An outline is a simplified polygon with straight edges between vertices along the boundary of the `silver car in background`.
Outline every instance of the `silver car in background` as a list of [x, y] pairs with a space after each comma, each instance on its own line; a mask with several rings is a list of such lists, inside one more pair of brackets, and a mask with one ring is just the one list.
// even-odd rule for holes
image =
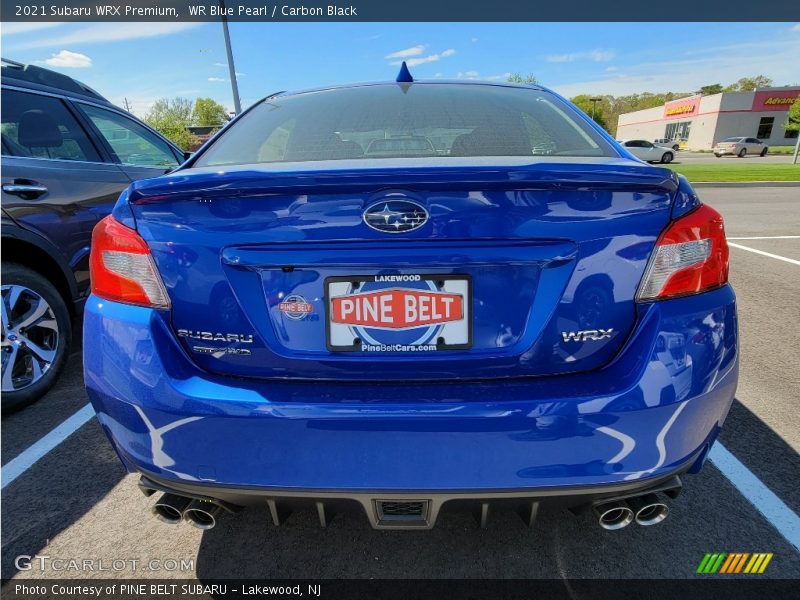
[[715, 144], [712, 150], [717, 157], [728, 155], [737, 156], [743, 159], [746, 155], [765, 156], [768, 152], [768, 146], [762, 141], [756, 138], [748, 137], [729, 137]]
[[667, 138], [660, 138], [654, 140], [654, 145], [658, 146], [671, 149], [677, 152], [680, 148], [679, 141]]

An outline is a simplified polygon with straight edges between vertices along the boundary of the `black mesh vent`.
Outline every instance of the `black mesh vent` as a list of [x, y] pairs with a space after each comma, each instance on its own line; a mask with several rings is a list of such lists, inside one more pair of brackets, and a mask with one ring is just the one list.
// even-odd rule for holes
[[383, 516], [387, 517], [396, 516], [411, 516], [422, 517], [425, 503], [420, 501], [416, 502], [396, 501], [385, 501], [380, 503]]
[[430, 500], [376, 500], [374, 503], [376, 511], [377, 522], [379, 526], [395, 527], [404, 526], [412, 527], [427, 526], [430, 508]]

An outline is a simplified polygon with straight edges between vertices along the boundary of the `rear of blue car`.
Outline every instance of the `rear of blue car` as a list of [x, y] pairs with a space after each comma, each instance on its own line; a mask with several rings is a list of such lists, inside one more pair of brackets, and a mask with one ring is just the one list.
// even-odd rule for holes
[[85, 308], [85, 383], [98, 417], [126, 468], [142, 475], [143, 490], [165, 492], [155, 506], [161, 520], [210, 527], [223, 512], [252, 504], [268, 505], [276, 524], [294, 504], [315, 506], [324, 525], [336, 503], [358, 503], [376, 528], [432, 527], [442, 507], [472, 502], [484, 521], [493, 505], [516, 505], [531, 522], [541, 501], [563, 502], [578, 508], [592, 506], [606, 529], [658, 522], [667, 515], [665, 496], [676, 497], [684, 473], [698, 471], [731, 405], [739, 372], [735, 297], [727, 281], [728, 257], [722, 219], [671, 171], [637, 162], [569, 104], [547, 90], [503, 85], [418, 83], [355, 86], [273, 96], [251, 108], [180, 169], [163, 177], [134, 183], [93, 234], [92, 295]]

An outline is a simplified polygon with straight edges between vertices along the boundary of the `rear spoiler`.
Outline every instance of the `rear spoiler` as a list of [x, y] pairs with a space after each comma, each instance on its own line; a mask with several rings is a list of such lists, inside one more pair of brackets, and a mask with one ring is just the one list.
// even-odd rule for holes
[[454, 165], [452, 161], [432, 160], [439, 164], [419, 166], [391, 161], [392, 165], [364, 166], [364, 161], [325, 161], [311, 170], [308, 163], [277, 163], [180, 170], [162, 177], [134, 182], [130, 189], [129, 201], [133, 204], [196, 198], [200, 194], [206, 199], [213, 197], [249, 197], [254, 195], [359, 192], [397, 187], [407, 190], [446, 191], [475, 190], [477, 186], [487, 191], [529, 190], [574, 191], [632, 191], [675, 194], [679, 184], [677, 176], [669, 169], [648, 166], [621, 159], [597, 161], [554, 162], [550, 159], [528, 164], [500, 165]]

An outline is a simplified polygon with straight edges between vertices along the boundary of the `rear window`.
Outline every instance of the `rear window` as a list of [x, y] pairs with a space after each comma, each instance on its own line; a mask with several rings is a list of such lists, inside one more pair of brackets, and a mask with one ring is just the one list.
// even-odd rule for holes
[[724, 139], [723, 142], [740, 142], [745, 138], [739, 137], [731, 137]]
[[196, 161], [195, 166], [215, 166], [239, 164], [358, 159], [441, 157], [540, 156], [565, 156], [586, 157], [617, 156], [612, 148], [599, 134], [583, 123], [573, 109], [547, 92], [524, 88], [478, 85], [416, 83], [411, 85], [378, 85], [319, 91], [270, 98], [254, 108], [222, 134]]

